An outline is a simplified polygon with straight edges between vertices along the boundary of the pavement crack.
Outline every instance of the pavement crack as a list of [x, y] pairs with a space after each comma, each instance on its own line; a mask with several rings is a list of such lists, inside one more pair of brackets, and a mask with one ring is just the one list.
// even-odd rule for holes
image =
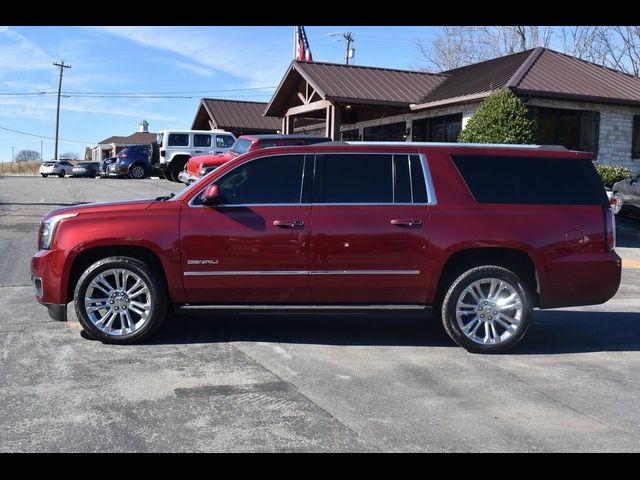
[[380, 448], [365, 439], [355, 430], [339, 419], [325, 408], [314, 401], [305, 394], [294, 384], [288, 381], [247, 353], [234, 343], [230, 343], [231, 347], [238, 352], [265, 371], [274, 376], [313, 405], [341, 425], [357, 438], [364, 445], [370, 448], [376, 452], [383, 452]]

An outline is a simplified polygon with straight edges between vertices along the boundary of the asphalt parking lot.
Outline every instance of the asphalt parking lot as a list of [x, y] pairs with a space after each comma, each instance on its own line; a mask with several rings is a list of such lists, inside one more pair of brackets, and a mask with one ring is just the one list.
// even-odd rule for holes
[[618, 252], [623, 258], [623, 282], [617, 295], [605, 305], [535, 312], [533, 327], [524, 342], [507, 355], [475, 356], [452, 344], [435, 318], [416, 315], [277, 315], [255, 314], [175, 316], [146, 345], [112, 346], [86, 339], [72, 313], [69, 323], [51, 322], [44, 307], [34, 300], [29, 271], [40, 216], [52, 208], [82, 202], [154, 197], [178, 190], [180, 185], [163, 180], [113, 180], [0, 176], [0, 445], [1, 452], [341, 451], [473, 451], [640, 451], [640, 218], [623, 218], [618, 221]]

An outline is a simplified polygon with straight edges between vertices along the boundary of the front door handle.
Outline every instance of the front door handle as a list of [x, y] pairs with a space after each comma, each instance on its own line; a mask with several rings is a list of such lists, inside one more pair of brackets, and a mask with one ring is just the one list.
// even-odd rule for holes
[[289, 228], [300, 227], [305, 225], [304, 221], [300, 220], [274, 220], [273, 223], [274, 226]]
[[389, 222], [393, 225], [400, 226], [408, 226], [408, 227], [421, 225], [422, 224], [422, 220], [418, 219], [393, 219]]

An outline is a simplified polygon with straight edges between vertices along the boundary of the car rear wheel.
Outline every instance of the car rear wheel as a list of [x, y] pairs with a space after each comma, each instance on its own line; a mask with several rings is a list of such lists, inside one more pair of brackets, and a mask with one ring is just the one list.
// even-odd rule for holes
[[477, 353], [501, 353], [515, 346], [526, 335], [533, 313], [531, 297], [523, 281], [514, 272], [498, 266], [482, 266], [468, 270], [456, 279], [449, 288], [442, 304], [442, 320], [446, 331], [455, 342], [470, 352]]
[[49, 176], [46, 174], [41, 174], [43, 178], [45, 178]]
[[139, 164], [134, 164], [129, 170], [129, 177], [133, 179], [143, 179], [145, 176], [145, 170], [143, 166]]
[[63, 169], [58, 175], [59, 178], [61, 178], [65, 177], [66, 173], [67, 172]]
[[91, 337], [106, 343], [127, 344], [139, 341], [153, 334], [161, 324], [166, 316], [167, 304], [167, 293], [157, 272], [141, 261], [130, 257], [117, 257], [103, 258], [87, 268], [78, 281], [74, 295], [76, 314], [86, 333]]
[[622, 211], [624, 203], [624, 200], [621, 193], [619, 192], [614, 192], [611, 198], [615, 201], [612, 204], [612, 210], [615, 215], [620, 215]]

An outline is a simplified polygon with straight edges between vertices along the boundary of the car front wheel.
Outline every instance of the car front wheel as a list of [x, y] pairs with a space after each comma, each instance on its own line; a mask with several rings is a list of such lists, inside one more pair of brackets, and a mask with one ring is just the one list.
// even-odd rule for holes
[[513, 272], [500, 266], [480, 266], [469, 270], [458, 277], [449, 288], [442, 304], [442, 320], [446, 331], [455, 342], [470, 352], [477, 353], [501, 353], [513, 347], [525, 336], [533, 314], [532, 302], [528, 291], [523, 281]]
[[129, 257], [107, 257], [94, 263], [81, 275], [76, 287], [74, 297], [76, 314], [86, 333], [93, 338], [105, 343], [126, 344], [137, 342], [153, 334], [162, 323], [167, 313], [167, 297], [163, 283], [156, 272], [142, 261]]
[[58, 174], [59, 178], [61, 178], [65, 177], [66, 173], [66, 172], [67, 171], [63, 170]]

